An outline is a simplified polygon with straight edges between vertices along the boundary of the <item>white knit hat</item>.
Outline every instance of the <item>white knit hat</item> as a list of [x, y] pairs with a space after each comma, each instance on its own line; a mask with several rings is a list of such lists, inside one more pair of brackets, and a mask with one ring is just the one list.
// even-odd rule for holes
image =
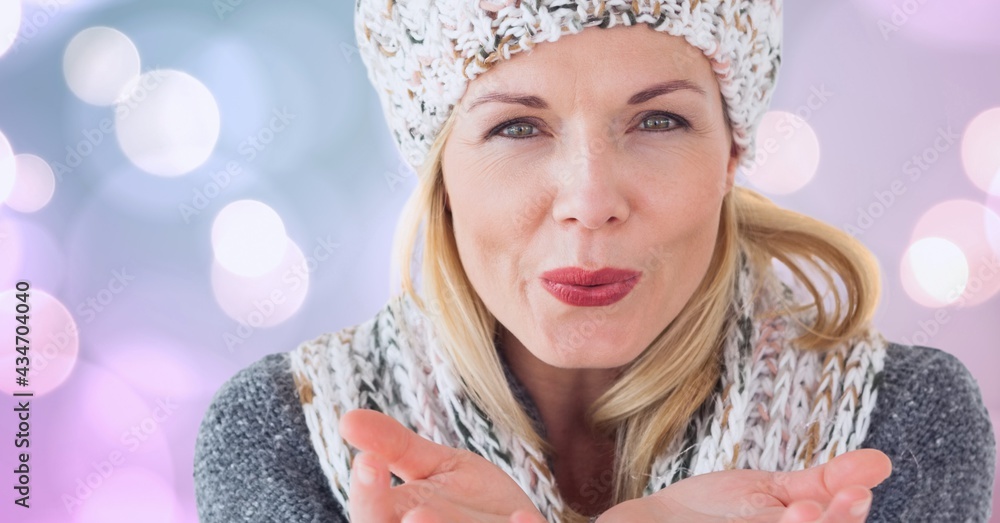
[[403, 158], [417, 171], [446, 120], [465, 92], [468, 82], [499, 61], [540, 42], [557, 40], [562, 34], [575, 34], [590, 26], [608, 27], [646, 23], [656, 30], [684, 38], [710, 58], [727, 106], [735, 143], [741, 149], [743, 166], [753, 158], [755, 130], [770, 103], [781, 58], [781, 0], [356, 0], [355, 29], [360, 55], [368, 70], [368, 76], [379, 94], [383, 111]]

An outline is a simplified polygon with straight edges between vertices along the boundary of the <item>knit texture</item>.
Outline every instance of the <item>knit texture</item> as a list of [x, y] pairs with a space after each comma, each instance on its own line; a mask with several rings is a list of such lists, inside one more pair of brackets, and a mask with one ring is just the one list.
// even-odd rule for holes
[[934, 522], [984, 522], [990, 519], [997, 460], [994, 429], [977, 384], [965, 366], [953, 355], [939, 350], [922, 347], [897, 347], [888, 355], [892, 364], [887, 364], [870, 436], [861, 447], [883, 450], [893, 462], [893, 472], [889, 479], [873, 490], [875, 503], [867, 521]]
[[655, 30], [682, 37], [709, 57], [729, 113], [734, 141], [743, 153], [741, 159], [745, 166], [753, 160], [755, 130], [770, 103], [781, 60], [782, 0], [356, 0], [355, 31], [360, 55], [380, 99], [383, 113], [401, 154], [415, 172], [422, 165], [433, 142], [452, 111], [465, 92], [469, 82], [498, 63], [539, 43], [556, 41], [564, 35], [578, 33], [589, 27], [606, 28], [644, 23]]
[[[655, 460], [646, 489], [647, 495], [691, 475], [737, 468], [793, 471], [826, 462], [837, 455], [859, 447], [866, 435], [884, 360], [884, 339], [874, 330], [824, 352], [799, 350], [791, 344], [800, 331], [790, 318], [763, 319], [763, 313], [779, 311], [782, 299], [792, 299], [792, 290], [777, 279], [769, 268], [753, 268], [743, 255], [735, 279], [734, 312], [721, 351], [722, 374], [714, 395], [691, 421], [689, 431]], [[356, 452], [338, 433], [339, 416], [350, 409], [367, 408], [384, 412], [427, 439], [452, 447], [468, 449], [486, 458], [513, 478], [550, 522], [563, 521], [566, 509], [542, 450], [523, 440], [507, 427], [497, 426], [459, 386], [460, 380], [439, 345], [433, 323], [402, 293], [367, 323], [302, 344], [290, 357], [314, 448], [339, 504], [347, 504], [351, 462]]]
[[[881, 384], [864, 447], [883, 450], [893, 461], [892, 475], [874, 490], [868, 523], [910, 522], [987, 522], [990, 515], [996, 458], [994, 432], [977, 384], [965, 366], [951, 354], [935, 348], [889, 344]], [[291, 371], [289, 352], [266, 355], [234, 375], [220, 387], [205, 413], [195, 445], [194, 481], [199, 520], [203, 523], [244, 522], [347, 523], [346, 510], [336, 500], [313, 447]], [[541, 424], [537, 408], [519, 383], [511, 382], [512, 389], [531, 417]]]

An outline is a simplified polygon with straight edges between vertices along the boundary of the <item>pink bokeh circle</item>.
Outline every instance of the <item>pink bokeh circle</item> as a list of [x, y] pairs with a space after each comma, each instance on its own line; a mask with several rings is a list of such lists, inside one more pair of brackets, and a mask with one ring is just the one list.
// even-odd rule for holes
[[[27, 293], [20, 292], [16, 287], [0, 292], [0, 332], [13, 338], [18, 329], [27, 330], [27, 352], [29, 360], [27, 376], [22, 376], [17, 370], [20, 366], [11, 353], [0, 369], [0, 389], [8, 394], [31, 391], [36, 397], [46, 394], [62, 384], [70, 374], [76, 363], [79, 350], [79, 332], [75, 321], [69, 311], [59, 300], [43, 290], [29, 287]], [[16, 314], [19, 306], [23, 311], [27, 299], [27, 325], [22, 325]], [[18, 377], [27, 377], [27, 386], [19, 386], [17, 381]], [[21, 345], [21, 340], [11, 339]]]
[[969, 200], [949, 200], [936, 205], [924, 213], [914, 228], [911, 238], [911, 243], [926, 238], [943, 238], [958, 246], [965, 255], [968, 265], [969, 276], [966, 286], [951, 304], [957, 307], [974, 306], [984, 303], [1000, 292], [1000, 253], [994, 249], [990, 236], [990, 231], [1000, 229], [1000, 215], [978, 202]]

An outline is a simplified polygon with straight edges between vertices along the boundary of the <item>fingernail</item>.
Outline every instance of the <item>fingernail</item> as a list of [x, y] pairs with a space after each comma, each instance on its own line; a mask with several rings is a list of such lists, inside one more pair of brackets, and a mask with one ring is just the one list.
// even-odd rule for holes
[[374, 484], [376, 480], [376, 470], [368, 465], [363, 464], [359, 464], [356, 471], [358, 479], [365, 485], [370, 486]]
[[852, 506], [850, 511], [853, 516], [860, 516], [865, 515], [869, 508], [871, 503], [871, 497], [866, 497], [865, 499], [855, 502]]

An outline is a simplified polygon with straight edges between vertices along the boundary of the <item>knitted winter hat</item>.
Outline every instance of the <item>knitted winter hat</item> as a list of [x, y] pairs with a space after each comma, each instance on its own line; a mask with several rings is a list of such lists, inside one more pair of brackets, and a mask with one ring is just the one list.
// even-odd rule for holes
[[686, 39], [710, 59], [728, 108], [734, 141], [741, 150], [743, 166], [754, 157], [754, 132], [769, 105], [781, 58], [781, 0], [356, 0], [355, 30], [360, 53], [370, 79], [379, 94], [383, 111], [402, 156], [417, 171], [455, 105], [460, 101], [470, 81], [496, 63], [540, 42], [557, 40], [562, 34], [574, 34], [589, 26], [608, 27], [646, 23], [653, 29]]

